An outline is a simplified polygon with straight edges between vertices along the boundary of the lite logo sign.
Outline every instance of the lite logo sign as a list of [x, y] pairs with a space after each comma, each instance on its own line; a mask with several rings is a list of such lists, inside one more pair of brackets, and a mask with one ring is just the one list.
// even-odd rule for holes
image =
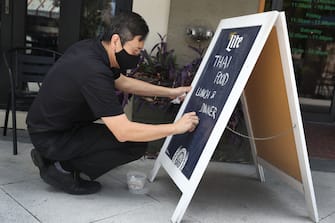
[[239, 48], [240, 45], [243, 40], [243, 37], [242, 37], [237, 34], [232, 33], [230, 40], [226, 48], [227, 51], [230, 52], [232, 48], [233, 49]]

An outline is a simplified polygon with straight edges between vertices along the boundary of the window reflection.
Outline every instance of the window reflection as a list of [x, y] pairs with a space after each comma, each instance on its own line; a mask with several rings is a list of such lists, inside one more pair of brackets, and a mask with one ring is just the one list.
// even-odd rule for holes
[[293, 0], [289, 1], [284, 1], [284, 9], [286, 13], [290, 40], [291, 48], [293, 59], [299, 94], [300, 98], [304, 98], [303, 103], [308, 104], [321, 103], [322, 106], [330, 107], [332, 98], [334, 97], [335, 73], [335, 1], [306, 1]]
[[27, 6], [26, 29], [26, 46], [38, 47], [52, 49], [57, 50], [58, 46], [59, 28], [60, 6], [60, 0], [27, 0]]
[[111, 18], [111, 17], [115, 15], [116, 4], [116, 0], [97, 0], [99, 1], [84, 0], [83, 3], [83, 7], [81, 20], [80, 39], [91, 38], [96, 36], [103, 32], [104, 26], [108, 24]]

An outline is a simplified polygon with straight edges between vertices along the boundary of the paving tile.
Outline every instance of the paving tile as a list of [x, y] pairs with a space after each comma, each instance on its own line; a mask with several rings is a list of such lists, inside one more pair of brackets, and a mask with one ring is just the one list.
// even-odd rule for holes
[[[162, 167], [154, 182], [146, 185], [148, 193], [140, 195], [131, 194], [127, 189], [126, 178], [127, 172], [135, 170], [149, 174], [154, 164], [154, 160], [141, 159], [115, 169], [98, 179], [103, 185], [102, 191], [97, 194], [82, 196], [69, 195], [57, 190], [46, 184], [40, 179], [37, 168], [33, 165], [29, 155], [32, 145], [28, 143], [19, 143], [19, 156], [12, 156], [11, 141], [0, 141], [0, 222], [57, 223], [61, 222], [80, 223], [131, 223], [135, 222], [158, 223], [168, 223], [182, 194]], [[246, 223], [291, 223], [311, 222], [308, 217], [303, 195], [291, 188], [270, 172], [266, 171], [266, 182], [262, 183], [256, 178], [255, 169], [252, 165], [211, 162], [204, 175], [195, 194], [184, 216], [182, 223]], [[320, 223], [335, 223], [335, 173], [314, 171], [312, 173], [320, 219]]]
[[20, 143], [18, 144], [19, 154], [14, 156], [11, 150], [12, 143], [5, 141], [0, 141], [0, 153], [1, 151], [0, 160], [0, 185], [13, 183], [15, 182], [27, 180], [38, 177], [35, 173], [37, 169], [33, 164], [30, 158], [30, 151], [32, 147], [32, 144]]
[[[137, 209], [126, 213], [122, 213], [121, 215], [117, 215], [110, 218], [99, 221], [97, 222], [100, 223], [136, 223], [134, 222], [143, 223], [171, 223], [170, 219], [172, 215], [175, 206], [171, 204], [164, 203], [158, 202], [160, 203], [154, 203], [145, 205], [140, 208]], [[190, 216], [186, 215], [185, 215], [183, 219], [182, 223], [201, 223], [200, 221]]]
[[79, 223], [96, 221], [100, 219], [104, 219], [112, 216], [131, 211], [149, 203], [154, 202], [154, 200], [147, 196], [143, 195], [140, 196], [129, 193], [127, 189], [123, 185], [116, 181], [106, 178], [100, 180], [104, 185], [103, 190], [99, 193], [91, 195], [77, 196], [73, 195], [69, 195], [55, 189], [44, 183], [39, 179], [11, 184], [3, 186], [4, 190], [9, 194], [14, 197], [28, 210], [32, 213], [42, 222], [54, 223], [64, 222]]
[[[268, 176], [266, 182], [262, 183], [253, 175], [246, 176], [244, 171], [239, 173], [231, 174], [222, 170], [225, 168], [221, 168], [215, 172], [210, 171], [204, 176], [196, 194], [195, 194], [187, 212], [187, 214], [199, 219], [204, 223], [206, 222], [217, 223], [244, 222], [265, 223], [269, 222], [273, 223], [292, 222], [301, 223], [309, 221], [303, 197], [301, 194], [294, 190], [285, 186], [279, 182], [274, 183]], [[220, 169], [223, 171], [220, 173]]]
[[335, 220], [335, 174], [333, 173], [321, 172], [317, 171], [313, 171], [312, 173], [313, 181], [315, 192], [316, 200], [319, 212], [320, 219], [322, 219], [331, 218]]
[[39, 221], [33, 217], [30, 213], [21, 206], [10, 196], [4, 191], [3, 191], [1, 185], [0, 187], [0, 222], [5, 223], [16, 223], [20, 222], [29, 223], [36, 223]]
[[334, 223], [335, 221], [335, 212], [334, 212], [330, 215], [320, 219], [320, 223]]

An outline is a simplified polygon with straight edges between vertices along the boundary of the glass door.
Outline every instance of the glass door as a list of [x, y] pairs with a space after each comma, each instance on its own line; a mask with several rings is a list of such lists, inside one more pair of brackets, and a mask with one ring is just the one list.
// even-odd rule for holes
[[26, 28], [25, 45], [28, 46], [46, 48], [56, 50], [58, 50], [59, 35], [59, 31], [60, 5], [60, 0], [27, 0], [27, 5]]
[[103, 30], [105, 25], [107, 25], [111, 18], [111, 17], [115, 15], [115, 10], [116, 4], [115, 0], [99, 0], [97, 1], [83, 0], [82, 7], [81, 19], [80, 28], [80, 39], [93, 38], [100, 34]]
[[98, 0], [94, 1], [90, 0], [82, 0], [82, 7], [80, 23], [80, 39], [93, 38], [97, 36], [103, 32], [105, 26], [109, 26], [108, 25], [113, 16], [117, 15], [119, 12], [126, 11], [132, 11], [132, 0]]
[[287, 18], [290, 42], [297, 83], [298, 91], [301, 105], [307, 110], [313, 107], [317, 107], [320, 112], [331, 112], [332, 102], [334, 97], [335, 75], [335, 1], [302, 1], [294, 0], [290, 1], [286, 0], [283, 5]]

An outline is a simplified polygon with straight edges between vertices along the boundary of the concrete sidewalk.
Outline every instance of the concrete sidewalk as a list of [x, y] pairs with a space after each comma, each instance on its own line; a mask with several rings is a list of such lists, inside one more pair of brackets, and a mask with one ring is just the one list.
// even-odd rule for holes
[[[29, 155], [32, 145], [28, 143], [19, 143], [19, 156], [13, 156], [11, 141], [0, 141], [0, 223], [14, 222], [25, 223], [49, 222], [60, 223], [86, 223], [90, 222], [107, 223], [167, 223], [171, 217], [181, 194], [168, 175], [161, 169], [154, 183], [147, 183], [148, 193], [143, 195], [132, 194], [127, 190], [126, 181], [126, 173], [131, 170], [139, 170], [148, 173], [153, 166], [154, 160], [140, 160], [118, 168], [98, 179], [103, 185], [102, 191], [96, 194], [81, 196], [69, 195], [57, 190], [46, 184], [39, 178], [38, 171], [32, 163]], [[311, 222], [308, 216], [303, 195], [289, 187], [272, 173], [266, 170], [266, 182], [262, 183], [256, 178], [255, 169], [252, 165], [211, 162], [205, 173], [199, 186], [183, 218], [183, 223], [232, 223], [237, 222], [262, 223]], [[335, 173], [330, 173], [313, 171], [312, 173], [319, 213], [321, 223], [335, 223]]]

